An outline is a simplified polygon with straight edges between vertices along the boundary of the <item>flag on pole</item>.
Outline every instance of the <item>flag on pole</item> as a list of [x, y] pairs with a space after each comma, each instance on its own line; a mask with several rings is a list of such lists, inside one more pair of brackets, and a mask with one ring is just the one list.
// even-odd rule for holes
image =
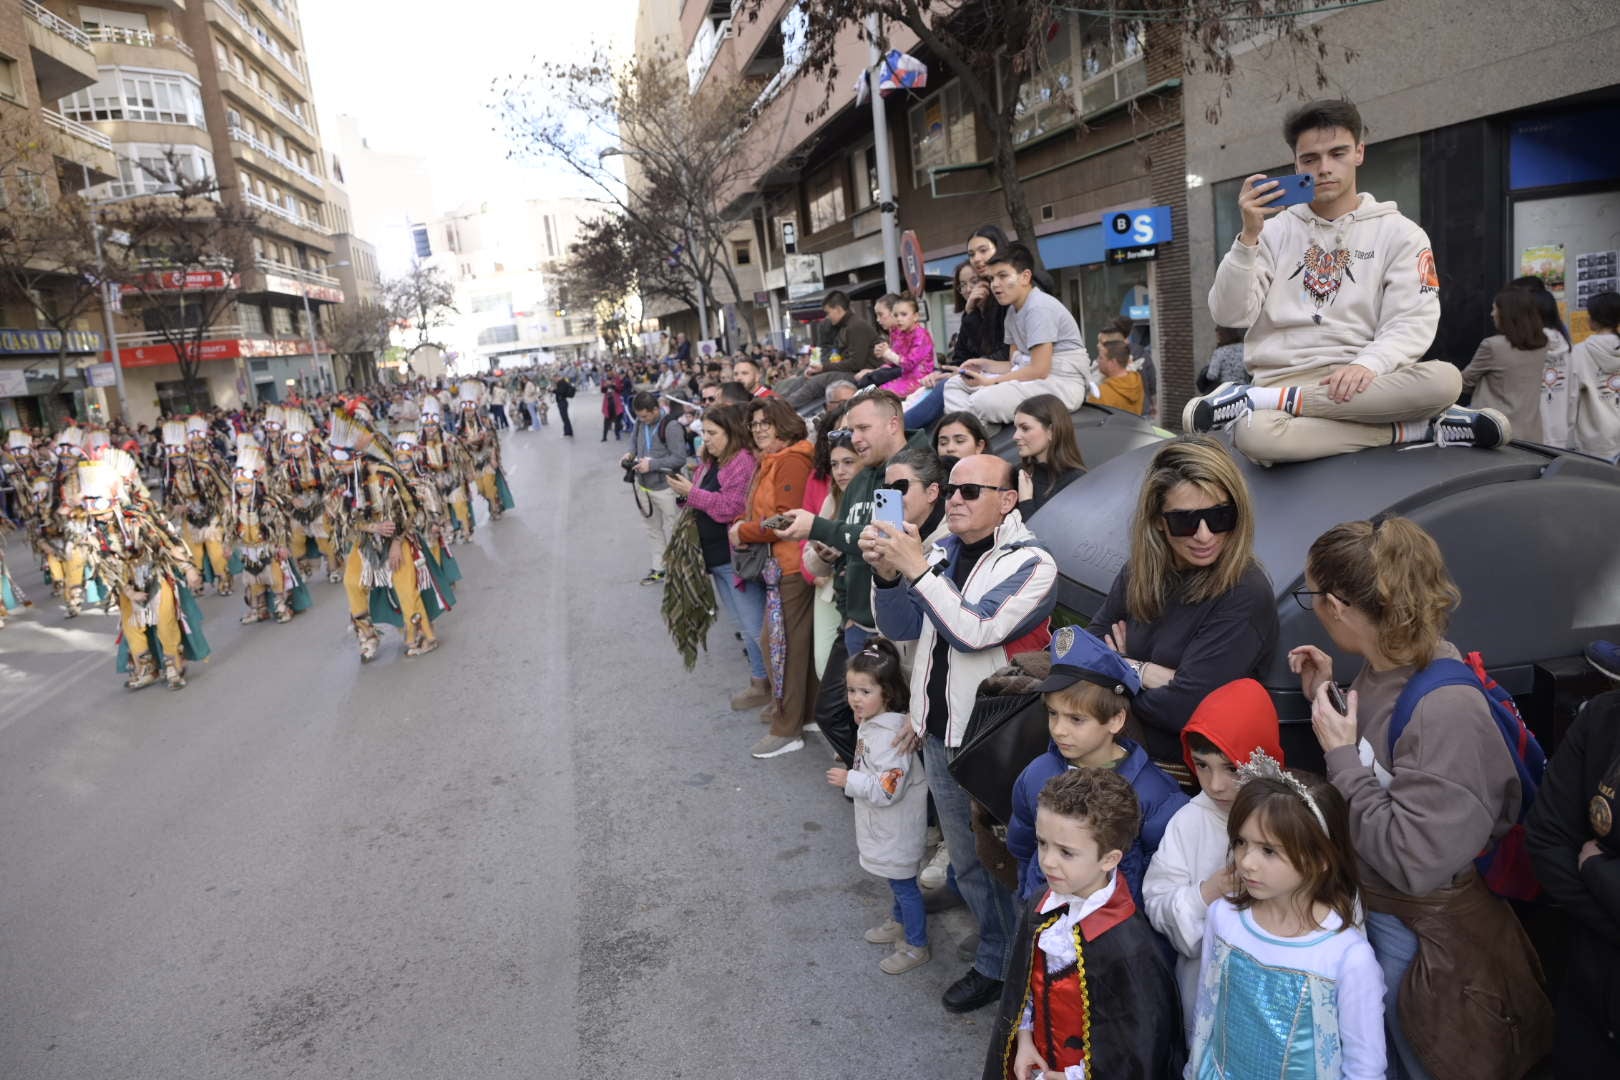
[[[892, 49], [881, 59], [881, 73], [879, 79], [879, 93], [886, 98], [896, 90], [917, 90], [927, 86], [927, 65], [916, 57]], [[870, 89], [870, 71], [862, 71], [855, 82], [856, 106], [864, 106], [868, 100]]]

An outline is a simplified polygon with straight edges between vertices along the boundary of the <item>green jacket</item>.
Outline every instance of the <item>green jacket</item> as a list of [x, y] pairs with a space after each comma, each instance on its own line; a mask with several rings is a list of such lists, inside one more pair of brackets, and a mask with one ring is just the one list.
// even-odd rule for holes
[[852, 479], [844, 494], [838, 521], [817, 517], [812, 525], [810, 538], [841, 550], [845, 555], [842, 572], [835, 577], [835, 599], [840, 614], [864, 627], [875, 628], [875, 619], [871, 607], [872, 568], [863, 560], [858, 544], [859, 536], [871, 518], [873, 492], [882, 484], [883, 468], [864, 468]]

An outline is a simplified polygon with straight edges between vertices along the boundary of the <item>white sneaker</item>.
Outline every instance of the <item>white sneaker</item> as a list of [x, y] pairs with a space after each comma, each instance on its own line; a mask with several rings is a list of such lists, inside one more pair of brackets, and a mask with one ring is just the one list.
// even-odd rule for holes
[[1439, 447], [1464, 446], [1491, 449], [1506, 445], [1512, 439], [1511, 426], [1505, 415], [1490, 407], [1476, 410], [1453, 405], [1431, 422], [1431, 439]]
[[822, 730], [818, 724], [812, 721], [803, 725], [802, 731], [808, 733], [821, 734]]
[[755, 744], [751, 751], [752, 756], [757, 759], [769, 759], [802, 749], [805, 745], [802, 738], [789, 738], [770, 735], [766, 735]]
[[942, 887], [946, 884], [950, 861], [949, 852], [946, 844], [940, 843], [931, 860], [919, 875], [918, 883], [921, 888], [930, 890]]
[[1241, 383], [1230, 382], [1221, 384], [1208, 394], [1188, 400], [1184, 406], [1182, 419], [1184, 431], [1204, 433], [1224, 428], [1252, 411], [1248, 396], [1248, 386]]

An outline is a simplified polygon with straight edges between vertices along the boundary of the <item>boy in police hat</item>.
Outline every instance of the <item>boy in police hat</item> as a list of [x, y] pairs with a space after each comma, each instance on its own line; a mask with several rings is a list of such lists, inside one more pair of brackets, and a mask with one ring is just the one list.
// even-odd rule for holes
[[1140, 744], [1123, 736], [1132, 697], [1141, 690], [1140, 677], [1129, 663], [1094, 636], [1066, 626], [1055, 634], [1050, 645], [1052, 664], [1050, 675], [1038, 688], [1044, 697], [1051, 740], [1048, 750], [1025, 768], [1014, 785], [1006, 845], [1019, 863], [1020, 900], [1038, 896], [1047, 884], [1036, 855], [1035, 817], [1038, 794], [1052, 777], [1075, 768], [1102, 768], [1117, 772], [1134, 789], [1142, 809], [1140, 834], [1124, 856], [1119, 869], [1139, 907], [1142, 878], [1169, 821], [1188, 800], [1174, 780], [1153, 764]]

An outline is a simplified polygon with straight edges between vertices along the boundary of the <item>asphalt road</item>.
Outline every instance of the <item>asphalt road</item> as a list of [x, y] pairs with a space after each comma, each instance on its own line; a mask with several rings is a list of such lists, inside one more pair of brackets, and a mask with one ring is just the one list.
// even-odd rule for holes
[[639, 522], [608, 448], [591, 433], [595, 396], [579, 398], [579, 439], [561, 440], [556, 427], [508, 436], [506, 456], [518, 509], [457, 552], [465, 574], [438, 653], [407, 663], [391, 630], [377, 662], [360, 667], [339, 586], [316, 585], [316, 606], [289, 625], [237, 626], [240, 598], [204, 600], [214, 657], [192, 668], [187, 690], [125, 692], [112, 664], [113, 618], [91, 613], [68, 623], [14, 541], [10, 560], [39, 606], [0, 631], [0, 1078], [10, 1080], [216, 1080], [241, 1077], [377, 1078], [383, 1080], [644, 1076], [702, 1078], [976, 1077], [991, 1017], [947, 1015], [937, 997], [967, 967], [954, 956], [966, 926], [961, 910], [933, 919], [934, 962], [898, 978], [877, 970], [882, 951], [859, 936], [886, 914], [888, 889], [857, 866], [848, 804], [824, 780], [826, 744], [763, 763], [746, 753], [763, 728], [725, 703], [747, 675], [740, 649], [722, 621], [694, 672], [685, 672], [659, 621], [657, 591], [635, 585], [647, 562]]

